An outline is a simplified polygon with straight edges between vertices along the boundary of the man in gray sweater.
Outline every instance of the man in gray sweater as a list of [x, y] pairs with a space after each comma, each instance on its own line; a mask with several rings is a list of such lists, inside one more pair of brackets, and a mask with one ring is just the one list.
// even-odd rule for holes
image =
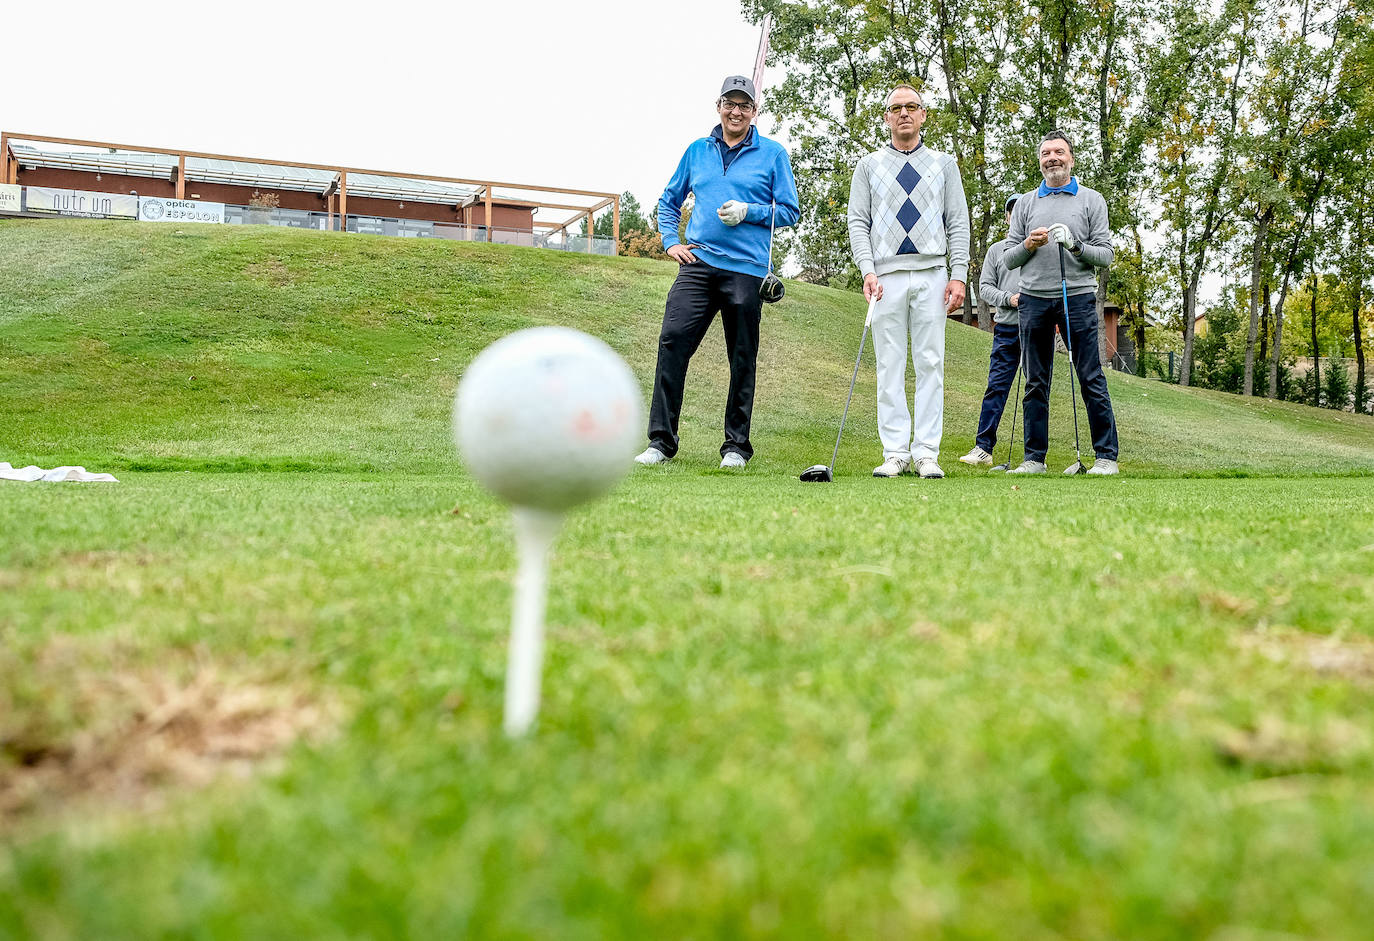
[[[969, 252], [968, 213], [958, 165], [952, 156], [925, 148], [919, 133], [927, 113], [920, 94], [909, 85], [897, 85], [886, 99], [884, 120], [891, 132], [891, 143], [861, 158], [853, 175], [848, 211], [848, 227], [854, 260], [864, 277], [864, 298], [876, 302], [872, 324], [877, 371], [877, 407], [884, 462], [873, 471], [875, 477], [896, 477], [913, 467], [922, 479], [944, 477], [938, 462], [943, 416], [943, 367], [946, 314], [964, 304]], [[905, 387], [908, 334], [916, 377], [913, 409], [907, 408]]]
[[[1010, 473], [1033, 474], [1046, 473], [1049, 403], [1056, 327], [1067, 333], [1092, 435], [1097, 462], [1087, 472], [1093, 475], [1118, 474], [1118, 439], [1113, 410], [1098, 351], [1098, 326], [1096, 314], [1096, 268], [1109, 266], [1113, 259], [1105, 202], [1100, 193], [1081, 184], [1072, 174], [1074, 163], [1071, 145], [1063, 133], [1054, 130], [1044, 138], [1038, 151], [1043, 184], [1019, 198], [1011, 217], [1009, 236], [1015, 243], [1003, 256], [1007, 268], [1019, 270], [1021, 340], [1025, 351], [1026, 386], [1023, 400], [1025, 461]], [[1066, 325], [1061, 289], [1061, 251], [1067, 285], [1068, 321]]]
[[[1017, 243], [1008, 236], [988, 247], [980, 274], [979, 289], [983, 300], [993, 308], [994, 330], [987, 387], [983, 398], [975, 445], [969, 453], [959, 458], [961, 462], [972, 465], [991, 465], [994, 459], [992, 454], [997, 438], [997, 430], [1021, 360], [1021, 347], [1019, 331], [1018, 292], [1019, 273], [1006, 267], [1002, 255]], [[1005, 205], [1006, 223], [1010, 223], [1012, 210], [1019, 197], [1012, 195]]]

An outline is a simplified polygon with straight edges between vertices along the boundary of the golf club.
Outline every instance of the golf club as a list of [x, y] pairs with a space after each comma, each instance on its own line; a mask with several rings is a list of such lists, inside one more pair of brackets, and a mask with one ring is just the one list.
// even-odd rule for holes
[[1005, 463], [992, 466], [991, 471], [1010, 471], [1016, 430], [1017, 412], [1019, 405], [1022, 375], [1025, 357], [1024, 341], [1020, 345], [1021, 354], [1019, 358], [1013, 413], [1013, 419], [1008, 440], [1008, 457]]
[[833, 468], [838, 454], [838, 450], [849, 408], [866, 339], [866, 335], [872, 319], [876, 302], [876, 297], [870, 300], [861, 335], [861, 340], [847, 397], [831, 462], [827, 465], [813, 465], [801, 473], [800, 480], [806, 482], [833, 482]]
[[1065, 330], [1065, 342], [1071, 369], [1069, 375], [1074, 428], [1076, 461], [1064, 470], [1064, 475], [1069, 476], [1085, 473], [1085, 469], [1082, 464], [1076, 403], [1075, 378], [1076, 369], [1071, 338], [1071, 330], [1069, 324], [1069, 313], [1064, 255], [1064, 244], [1058, 242], [1059, 263], [1061, 274], [1061, 295], [1063, 306]]

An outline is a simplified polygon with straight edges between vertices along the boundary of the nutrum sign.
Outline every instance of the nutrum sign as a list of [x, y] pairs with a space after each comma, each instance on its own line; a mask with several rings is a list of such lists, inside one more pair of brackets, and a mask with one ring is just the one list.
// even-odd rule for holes
[[136, 218], [138, 213], [138, 196], [30, 186], [28, 186], [26, 196], [26, 209], [31, 212], [50, 213], [61, 215], [100, 218]]
[[0, 184], [0, 212], [11, 213], [17, 213], [21, 211], [22, 193], [22, 187], [15, 184]]

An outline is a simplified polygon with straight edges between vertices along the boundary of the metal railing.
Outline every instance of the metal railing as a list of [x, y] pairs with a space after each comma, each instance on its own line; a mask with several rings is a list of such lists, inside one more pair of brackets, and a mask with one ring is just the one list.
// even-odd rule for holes
[[[350, 214], [346, 220], [346, 230], [351, 233], [418, 238], [439, 238], [460, 241], [483, 242], [488, 240], [486, 227], [387, 217], [356, 215]], [[615, 239], [601, 237], [572, 236], [564, 233], [553, 236], [526, 230], [492, 227], [489, 241], [496, 244], [544, 248], [555, 250], [611, 256], [616, 254]], [[225, 224], [255, 224], [329, 231], [338, 228], [339, 216], [312, 211], [225, 205]]]

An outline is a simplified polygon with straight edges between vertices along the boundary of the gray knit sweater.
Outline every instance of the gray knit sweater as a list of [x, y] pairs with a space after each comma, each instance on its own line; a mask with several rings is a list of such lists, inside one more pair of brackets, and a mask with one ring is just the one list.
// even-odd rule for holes
[[1008, 236], [1016, 243], [1005, 254], [1004, 261], [1009, 269], [1020, 269], [1020, 292], [1039, 297], [1058, 297], [1061, 285], [1058, 244], [1052, 241], [1032, 252], [1025, 247], [1025, 239], [1032, 230], [1058, 222], [1064, 222], [1081, 248], [1081, 255], [1064, 252], [1065, 271], [1068, 293], [1072, 295], [1094, 292], [1098, 286], [1096, 268], [1110, 266], [1114, 256], [1110, 241], [1106, 204], [1100, 193], [1079, 183], [1077, 194], [1054, 193], [1041, 197], [1036, 189], [1022, 195], [1014, 206]]
[[1008, 237], [988, 247], [980, 275], [979, 288], [982, 297], [993, 310], [994, 323], [1015, 325], [1019, 324], [1019, 310], [1010, 304], [1010, 297], [1018, 292], [1019, 271], [1007, 269], [1004, 260], [1004, 253], [1016, 244]]
[[949, 278], [966, 282], [969, 259], [969, 219], [960, 173], [955, 158], [920, 145], [909, 154], [889, 145], [860, 159], [853, 175], [848, 210], [848, 226], [854, 261], [864, 275], [937, 268], [949, 264]]

